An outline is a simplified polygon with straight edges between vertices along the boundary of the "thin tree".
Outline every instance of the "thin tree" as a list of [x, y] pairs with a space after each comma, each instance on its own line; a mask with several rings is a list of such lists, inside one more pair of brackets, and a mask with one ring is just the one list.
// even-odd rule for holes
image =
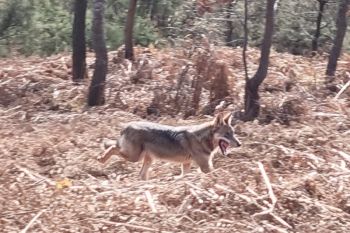
[[312, 42], [312, 51], [317, 51], [318, 49], [318, 41], [321, 34], [321, 26], [324, 10], [325, 5], [327, 4], [328, 0], [317, 0], [319, 4], [318, 17], [317, 15], [316, 28], [315, 33]]
[[95, 68], [91, 83], [89, 88], [88, 103], [89, 106], [103, 105], [105, 101], [104, 95], [105, 85], [105, 81], [107, 73], [108, 65], [108, 61], [107, 52], [104, 33], [104, 8], [105, 0], [94, 0], [93, 9], [92, 39], [93, 47], [96, 56], [95, 63]]
[[137, 0], [129, 0], [129, 7], [127, 15], [126, 23], [125, 28], [125, 39], [124, 37], [125, 43], [125, 58], [130, 60], [134, 60], [133, 41], [133, 29], [134, 25], [136, 8], [137, 4]]
[[258, 69], [254, 76], [250, 79], [246, 79], [245, 90], [245, 97], [244, 101], [245, 105], [245, 110], [243, 116], [243, 120], [248, 121], [255, 119], [259, 114], [260, 110], [259, 95], [258, 91], [259, 87], [266, 78], [269, 64], [269, 58], [274, 26], [274, 8], [275, 0], [267, 0], [265, 28], [263, 42], [262, 41], [261, 54], [260, 61]]
[[226, 44], [227, 46], [231, 46], [233, 45], [232, 40], [233, 42], [233, 33], [234, 27], [232, 17], [233, 10], [234, 4], [236, 0], [231, 0], [228, 2], [226, 18], [227, 22], [226, 40]]
[[335, 73], [337, 65], [337, 61], [340, 56], [344, 38], [346, 33], [347, 25], [347, 11], [349, 7], [350, 1], [350, 0], [340, 0], [337, 17], [336, 24], [337, 29], [336, 34], [334, 40], [333, 46], [330, 53], [326, 72], [327, 80], [327, 81], [331, 81], [335, 75]]
[[74, 7], [74, 17], [72, 37], [73, 39], [72, 43], [73, 47], [72, 64], [73, 62], [72, 68], [72, 72], [73, 76], [72, 77], [73, 81], [78, 81], [82, 80], [87, 76], [86, 67], [86, 51], [85, 28], [85, 24], [87, 4], [87, 0], [75, 0]]
[[242, 56], [243, 58], [244, 72], [245, 70], [245, 76], [246, 84], [249, 80], [248, 71], [247, 63], [246, 54], [248, 43], [248, 4], [247, 0], [244, 0], [244, 24], [243, 22], [244, 30], [243, 48]]

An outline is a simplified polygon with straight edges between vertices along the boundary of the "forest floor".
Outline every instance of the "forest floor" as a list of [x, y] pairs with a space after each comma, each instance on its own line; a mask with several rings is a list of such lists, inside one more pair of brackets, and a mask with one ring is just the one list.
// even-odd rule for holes
[[[105, 164], [98, 163], [96, 159], [103, 151], [101, 145], [104, 138], [114, 139], [119, 133], [121, 123], [144, 118], [154, 121], [176, 125], [203, 122], [212, 118], [199, 114], [183, 120], [180, 114], [173, 114], [171, 106], [161, 106], [168, 96], [149, 108], [158, 97], [155, 90], [164, 89], [172, 96], [181, 69], [194, 60], [183, 50], [170, 49], [160, 50], [150, 48], [137, 50], [138, 66], [119, 59], [117, 51], [109, 53], [110, 65], [106, 88], [106, 106], [89, 108], [85, 107], [88, 80], [74, 85], [70, 80], [70, 55], [62, 54], [46, 58], [35, 57], [0, 59], [0, 162], [0, 232], [88, 232], [350, 232], [350, 88], [340, 90], [350, 79], [350, 55], [345, 54], [339, 62], [336, 91], [332, 93], [322, 87], [327, 59], [321, 56], [310, 58], [272, 52], [269, 74], [261, 89], [262, 110], [260, 118], [253, 122], [238, 122], [236, 126], [237, 135], [244, 145], [240, 148], [233, 149], [227, 157], [216, 155], [214, 161], [215, 170], [209, 175], [200, 174], [194, 164], [190, 173], [181, 179], [174, 179], [180, 172], [180, 165], [157, 162], [153, 167], [150, 181], [141, 181], [138, 176], [141, 164], [126, 162], [116, 156]], [[213, 62], [219, 61], [226, 66], [231, 93], [230, 102], [225, 108], [233, 111], [242, 105], [244, 76], [241, 60], [241, 49], [218, 48], [214, 49]], [[250, 48], [248, 52], [249, 75], [254, 74], [259, 60], [259, 51]], [[89, 54], [88, 63], [90, 78], [93, 68], [93, 55]], [[191, 79], [195, 74], [190, 69], [187, 78]], [[204, 87], [202, 99], [206, 99], [208, 95]]]

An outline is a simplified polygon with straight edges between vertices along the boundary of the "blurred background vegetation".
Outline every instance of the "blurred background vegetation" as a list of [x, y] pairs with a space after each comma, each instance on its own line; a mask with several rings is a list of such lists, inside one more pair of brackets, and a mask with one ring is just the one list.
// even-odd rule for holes
[[[173, 45], [181, 43], [182, 39], [189, 36], [193, 37], [205, 34], [212, 44], [238, 46], [242, 45], [243, 31], [243, 1], [175, 0], [143, 0], [138, 2], [138, 7], [134, 32], [135, 44], [145, 46], [152, 44], [156, 46]], [[18, 54], [29, 55], [36, 54], [44, 56], [71, 50], [71, 40], [73, 13], [73, 1], [49, 0], [0, 0], [0, 57]], [[316, 21], [320, 2], [316, 0], [296, 0], [294, 1], [279, 1], [277, 11], [276, 24], [273, 47], [279, 51], [286, 51], [295, 54], [306, 54], [311, 51], [312, 39], [316, 29]], [[109, 50], [114, 50], [123, 44], [124, 27], [128, 5], [128, 0], [106, 0], [106, 9], [105, 22], [107, 45]], [[265, 1], [249, 1], [249, 46], [260, 46], [264, 25], [263, 19], [265, 14]], [[323, 17], [321, 35], [319, 39], [319, 51], [329, 51], [335, 30], [335, 20], [338, 2], [329, 0], [326, 4]], [[87, 41], [89, 48], [91, 44], [90, 36], [91, 32], [92, 8], [89, 1], [87, 16]], [[350, 50], [350, 41], [348, 33], [343, 46], [344, 50]]]

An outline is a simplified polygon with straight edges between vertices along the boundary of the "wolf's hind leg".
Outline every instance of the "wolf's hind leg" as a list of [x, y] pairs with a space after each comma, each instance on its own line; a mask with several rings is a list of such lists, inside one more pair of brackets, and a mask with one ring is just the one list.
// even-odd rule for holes
[[125, 136], [122, 136], [119, 141], [120, 151], [119, 156], [130, 162], [137, 162], [141, 160], [142, 158], [143, 145], [137, 141], [131, 140]]
[[97, 160], [102, 163], [104, 163], [114, 154], [118, 154], [119, 150], [116, 145], [112, 145], [114, 146], [111, 146], [101, 155], [97, 157]]
[[[144, 180], [148, 180], [149, 176], [149, 168], [151, 167], [153, 160], [148, 154], [145, 154], [143, 159], [143, 163], [142, 168], [140, 172], [141, 179]], [[143, 153], [145, 153], [144, 151]]]

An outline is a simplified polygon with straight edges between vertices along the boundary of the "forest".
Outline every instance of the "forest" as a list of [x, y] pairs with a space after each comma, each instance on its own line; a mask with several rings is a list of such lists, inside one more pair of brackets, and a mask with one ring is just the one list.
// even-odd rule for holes
[[[277, 232], [348, 232], [350, 228], [350, 73], [350, 0], [266, 0], [262, 1], [232, 0], [0, 0], [0, 232]], [[202, 133], [196, 138], [195, 130], [211, 121], [208, 127], [227, 127], [234, 132], [237, 148], [218, 135], [220, 131], [208, 131], [209, 143], [198, 152], [210, 148], [213, 167], [208, 173], [195, 158], [195, 153], [189, 155], [194, 162], [188, 166], [185, 174], [185, 164], [159, 160], [144, 152], [147, 142], [171, 154], [178, 150], [177, 137], [182, 133], [189, 148], [199, 141], [203, 147]], [[108, 149], [105, 142], [123, 137], [127, 123], [136, 129], [143, 124], [147, 132], [156, 135], [131, 138], [131, 151], [141, 142], [140, 162], [128, 161], [121, 149], [102, 163], [100, 157], [116, 146], [120, 147], [128, 139], [120, 140]], [[142, 175], [148, 163], [151, 171], [147, 177]]]

